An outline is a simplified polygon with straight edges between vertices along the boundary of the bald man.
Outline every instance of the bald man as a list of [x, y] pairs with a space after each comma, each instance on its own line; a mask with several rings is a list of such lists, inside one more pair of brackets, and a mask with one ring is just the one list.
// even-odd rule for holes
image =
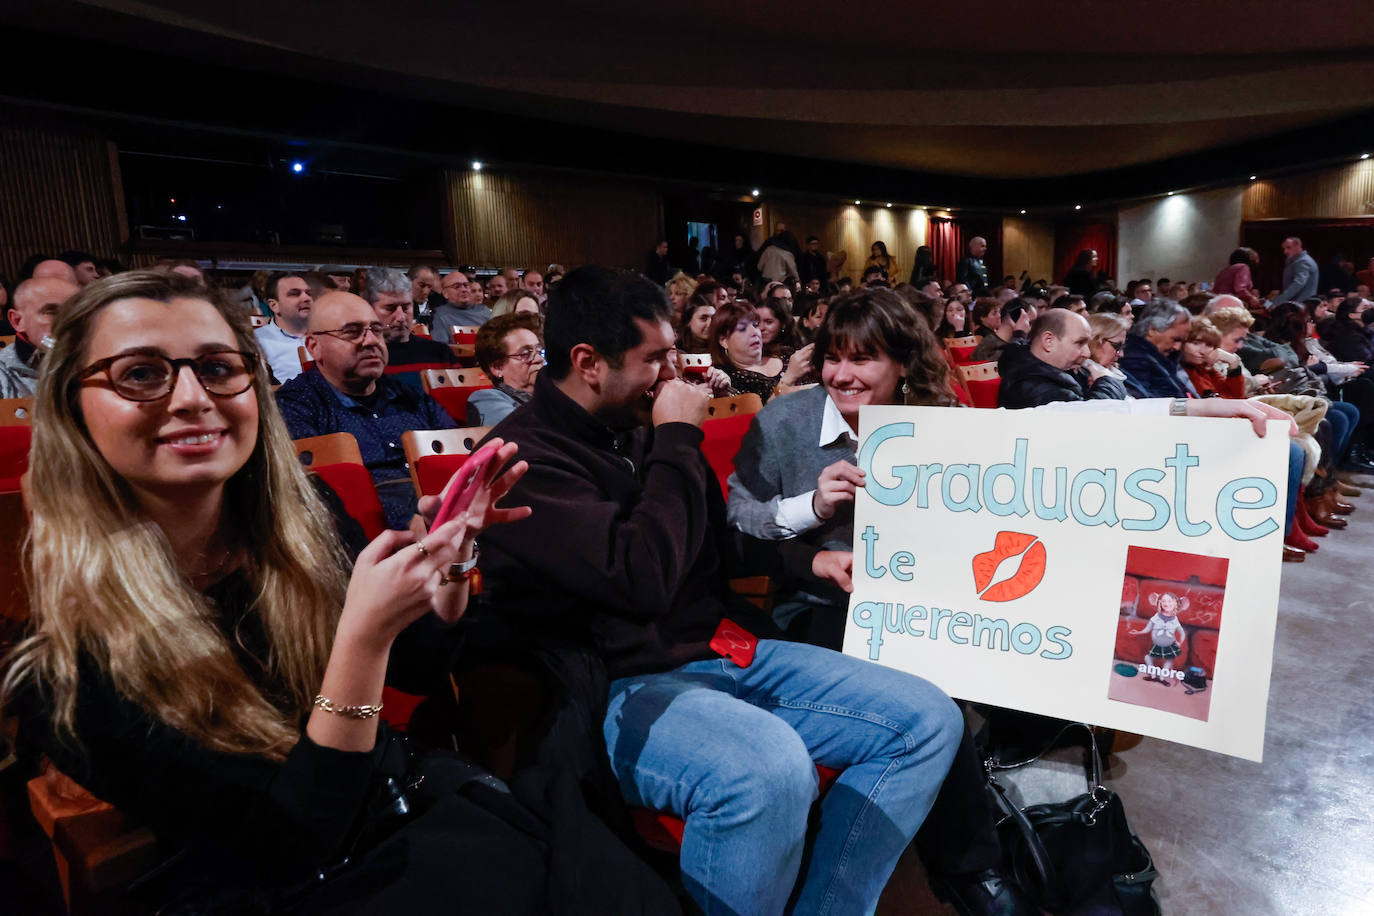
[[74, 268], [64, 261], [57, 259], [50, 259], [41, 261], [35, 265], [31, 279], [56, 279], [63, 280], [74, 285], [78, 285], [78, 279]]
[[353, 434], [381, 499], [389, 528], [405, 529], [415, 512], [416, 499], [402, 445], [404, 431], [453, 428], [456, 424], [440, 405], [426, 394], [384, 374], [389, 359], [384, 327], [370, 303], [355, 294], [332, 290], [313, 302], [304, 345], [314, 360], [315, 371], [303, 372], [277, 390], [276, 399], [293, 439], [343, 432]]
[[77, 283], [63, 278], [44, 277], [26, 280], [16, 288], [7, 316], [15, 331], [15, 344], [0, 350], [0, 398], [31, 397], [35, 391], [39, 360], [59, 307], [78, 291]]
[[988, 289], [988, 270], [982, 259], [988, 248], [988, 242], [982, 237], [974, 237], [969, 241], [968, 248], [969, 256], [958, 262], [956, 269], [956, 283], [967, 285], [973, 297], [986, 296]]
[[1089, 363], [1089, 346], [1092, 336], [1088, 322], [1083, 316], [1067, 309], [1047, 309], [1032, 322], [1026, 345], [1015, 341], [1005, 348], [999, 361], [999, 373], [1002, 379], [998, 393], [998, 406], [1013, 409], [1035, 407], [1054, 402], [1094, 400], [1124, 400], [1127, 394], [1123, 383], [1095, 364]]

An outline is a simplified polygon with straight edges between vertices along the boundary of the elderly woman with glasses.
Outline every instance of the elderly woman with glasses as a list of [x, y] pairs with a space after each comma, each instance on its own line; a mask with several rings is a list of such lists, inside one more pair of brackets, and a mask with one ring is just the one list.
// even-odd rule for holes
[[467, 403], [467, 421], [470, 426], [494, 426], [521, 405], [531, 399], [538, 373], [545, 366], [543, 343], [539, 336], [540, 318], [535, 314], [516, 313], [494, 317], [480, 328], [475, 341], [475, 357], [480, 367], [493, 381], [493, 387], [475, 392]]

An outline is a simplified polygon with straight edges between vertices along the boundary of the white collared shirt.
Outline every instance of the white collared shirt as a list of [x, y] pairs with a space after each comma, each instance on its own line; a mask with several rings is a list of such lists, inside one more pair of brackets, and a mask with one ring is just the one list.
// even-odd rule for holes
[[296, 337], [289, 334], [274, 321], [258, 328], [254, 332], [259, 347], [278, 383], [284, 383], [297, 376], [302, 371], [298, 349], [303, 345], [303, 337]]

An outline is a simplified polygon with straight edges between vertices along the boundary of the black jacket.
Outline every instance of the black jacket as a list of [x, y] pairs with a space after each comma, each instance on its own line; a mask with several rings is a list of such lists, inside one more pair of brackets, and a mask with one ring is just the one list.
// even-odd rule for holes
[[530, 518], [488, 529], [480, 537], [484, 583], [490, 605], [531, 646], [560, 641], [593, 645], [612, 679], [639, 673], [666, 671], [691, 661], [717, 657], [707, 644], [725, 615], [759, 635], [772, 635], [777, 630], [752, 606], [726, 588], [730, 574], [745, 574], [741, 536], [729, 527], [719, 486], [700, 449], [703, 432], [693, 425], [676, 423], [617, 432], [597, 421], [541, 372], [533, 400], [508, 416], [492, 433], [519, 445], [519, 456], [531, 467], [507, 498], [507, 504], [532, 506]]
[[1176, 357], [1166, 356], [1141, 335], [1131, 334], [1127, 338], [1124, 353], [1118, 366], [1128, 377], [1127, 388], [1132, 396], [1140, 398], [1181, 398], [1189, 396], [1189, 392], [1179, 377], [1179, 365]]
[[999, 373], [1002, 379], [998, 392], [998, 406], [1011, 409], [1029, 408], [1055, 402], [1107, 399], [1125, 400], [1126, 395], [1125, 385], [1119, 380], [1106, 375], [1090, 383], [1086, 373], [1082, 371], [1068, 372], [1052, 366], [1031, 353], [1028, 346], [1014, 342], [1005, 348], [999, 361]]

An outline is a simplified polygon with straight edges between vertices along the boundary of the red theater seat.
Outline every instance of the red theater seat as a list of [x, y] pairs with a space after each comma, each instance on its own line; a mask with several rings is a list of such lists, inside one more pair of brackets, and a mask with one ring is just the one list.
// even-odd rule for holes
[[387, 528], [385, 514], [369, 471], [363, 464], [356, 439], [349, 433], [336, 433], [327, 435], [294, 440], [298, 455], [303, 465], [311, 472], [318, 474], [340, 497], [348, 514], [360, 524], [370, 541]]
[[996, 408], [998, 393], [1000, 386], [1000, 376], [996, 362], [987, 361], [959, 366], [959, 374], [967, 388], [974, 406], [980, 408]]
[[0, 399], [0, 492], [18, 492], [20, 479], [27, 470], [31, 440], [31, 421], [32, 399], [26, 398]]
[[419, 374], [425, 391], [438, 402], [450, 415], [456, 423], [463, 424], [467, 422], [466, 404], [469, 397], [478, 390], [493, 387], [490, 379], [481, 369], [449, 368], [442, 369], [426, 369]]
[[490, 427], [468, 427], [456, 429], [407, 431], [402, 435], [402, 443], [410, 469], [412, 482], [419, 496], [438, 495], [452, 477], [463, 465], [476, 446], [490, 432]]

